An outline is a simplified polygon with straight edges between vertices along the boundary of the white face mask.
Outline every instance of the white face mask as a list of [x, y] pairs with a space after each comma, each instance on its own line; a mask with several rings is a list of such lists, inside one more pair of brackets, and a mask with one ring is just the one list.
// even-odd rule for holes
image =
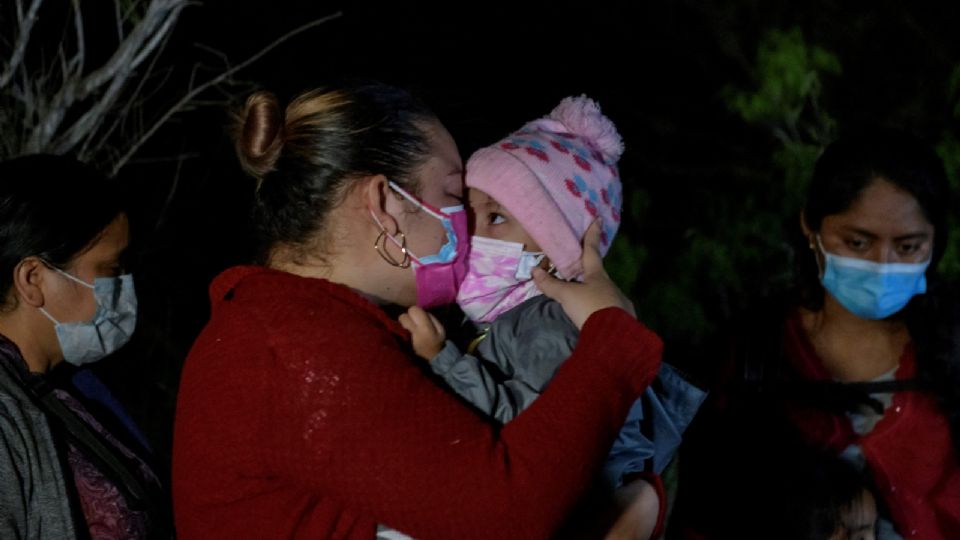
[[457, 296], [457, 302], [466, 315], [475, 322], [491, 322], [500, 315], [540, 293], [533, 281], [531, 273], [533, 268], [540, 264], [545, 254], [538, 252], [528, 252], [523, 250], [524, 244], [477, 236], [471, 238], [471, 248], [468, 260], [468, 271]]
[[128, 342], [136, 326], [137, 312], [137, 303], [132, 274], [126, 274], [113, 278], [96, 278], [92, 285], [49, 264], [56, 272], [81, 285], [93, 290], [96, 304], [96, 311], [91, 321], [60, 323], [41, 306], [40, 311], [54, 323], [56, 333], [65, 361], [76, 365], [80, 365], [97, 361], [114, 352]]

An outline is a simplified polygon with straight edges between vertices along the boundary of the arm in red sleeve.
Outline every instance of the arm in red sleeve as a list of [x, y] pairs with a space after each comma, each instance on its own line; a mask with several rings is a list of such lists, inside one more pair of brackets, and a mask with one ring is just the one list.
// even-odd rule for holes
[[[613, 307], [594, 314], [584, 326], [575, 353], [562, 366], [546, 392], [534, 404], [502, 429], [481, 417], [429, 379], [391, 336], [368, 335], [383, 330], [310, 334], [289, 328], [271, 337], [278, 363], [297, 366], [280, 385], [293, 387], [270, 401], [281, 434], [268, 458], [275, 473], [288, 477], [362, 512], [368, 512], [373, 519], [418, 538], [547, 538], [558, 526], [597, 471], [632, 402], [654, 378], [659, 368], [662, 344], [658, 337], [624, 312]], [[323, 328], [322, 321], [304, 321], [304, 328]], [[305, 387], [304, 370], [315, 375]]]

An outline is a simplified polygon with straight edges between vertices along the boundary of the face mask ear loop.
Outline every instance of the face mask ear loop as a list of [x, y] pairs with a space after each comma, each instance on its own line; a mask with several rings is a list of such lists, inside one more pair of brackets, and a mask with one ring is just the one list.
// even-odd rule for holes
[[43, 259], [40, 259], [44, 265], [65, 277], [87, 288], [91, 289], [95, 289], [95, 285], [92, 285], [84, 281], [61, 269], [49, 262]]
[[[76, 277], [62, 270], [51, 263], [43, 259], [40, 259], [44, 265], [65, 277], [89, 289], [95, 289], [95, 285], [91, 285]], [[55, 326], [60, 324], [44, 307], [39, 307], [38, 310], [51, 321]]]
[[52, 322], [53, 322], [55, 326], [60, 324], [53, 316], [49, 314], [45, 308], [39, 306], [38, 310], [44, 315]]
[[433, 208], [418, 199], [392, 181], [388, 181], [388, 186], [410, 202], [429, 214], [433, 217], [439, 220], [449, 217], [448, 215]]
[[551, 261], [546, 270], [547, 273], [553, 277], [562, 281], [570, 281], [564, 277], [557, 266]]
[[[380, 229], [380, 233], [374, 243], [374, 247], [378, 254], [390, 265], [401, 268], [408, 268], [411, 263], [411, 258], [412, 254], [406, 249], [406, 240], [405, 236], [402, 232], [398, 232], [399, 240], [392, 235], [390, 235], [372, 210], [370, 210], [371, 216]], [[396, 246], [398, 247], [403, 255], [403, 259], [398, 261], [386, 250], [386, 242], [388, 239]]]
[[514, 277], [520, 280], [527, 280], [532, 279], [532, 269], [539, 266], [545, 257], [545, 253], [530, 253], [529, 257], [531, 260], [525, 267], [524, 262], [524, 254], [529, 253], [523, 251], [516, 271]]
[[[826, 252], [822, 244], [822, 241], [819, 233], [815, 233], [816, 245], [812, 242], [810, 243], [810, 247], [813, 252], [818, 271], [818, 275], [819, 279], [822, 279], [825, 273], [826, 257]], [[820, 250], [818, 254], [817, 248]], [[823, 261], [821, 264], [821, 257]]]

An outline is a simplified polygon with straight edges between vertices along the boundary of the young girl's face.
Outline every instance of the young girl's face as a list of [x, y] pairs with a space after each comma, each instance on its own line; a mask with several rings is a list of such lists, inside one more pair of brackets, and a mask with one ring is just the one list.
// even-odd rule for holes
[[539, 246], [514, 217], [493, 198], [485, 192], [472, 187], [468, 191], [468, 200], [473, 220], [473, 235], [523, 244], [526, 251], [536, 252], [541, 250]]
[[876, 536], [876, 523], [877, 519], [876, 502], [870, 491], [864, 489], [859, 498], [851, 503], [841, 514], [841, 522], [829, 540], [874, 540]]

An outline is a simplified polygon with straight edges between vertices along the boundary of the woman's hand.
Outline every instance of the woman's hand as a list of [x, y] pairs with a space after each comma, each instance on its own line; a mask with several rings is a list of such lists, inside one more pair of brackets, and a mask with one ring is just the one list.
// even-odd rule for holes
[[581, 328], [590, 315], [597, 311], [610, 307], [620, 307], [635, 317], [633, 304], [612, 281], [604, 270], [599, 250], [600, 238], [600, 226], [598, 218], [586, 231], [583, 242], [583, 254], [581, 260], [584, 273], [582, 282], [566, 282], [556, 279], [540, 268], [534, 268], [533, 275], [536, 284], [544, 294], [560, 303], [568, 316], [577, 327]]

